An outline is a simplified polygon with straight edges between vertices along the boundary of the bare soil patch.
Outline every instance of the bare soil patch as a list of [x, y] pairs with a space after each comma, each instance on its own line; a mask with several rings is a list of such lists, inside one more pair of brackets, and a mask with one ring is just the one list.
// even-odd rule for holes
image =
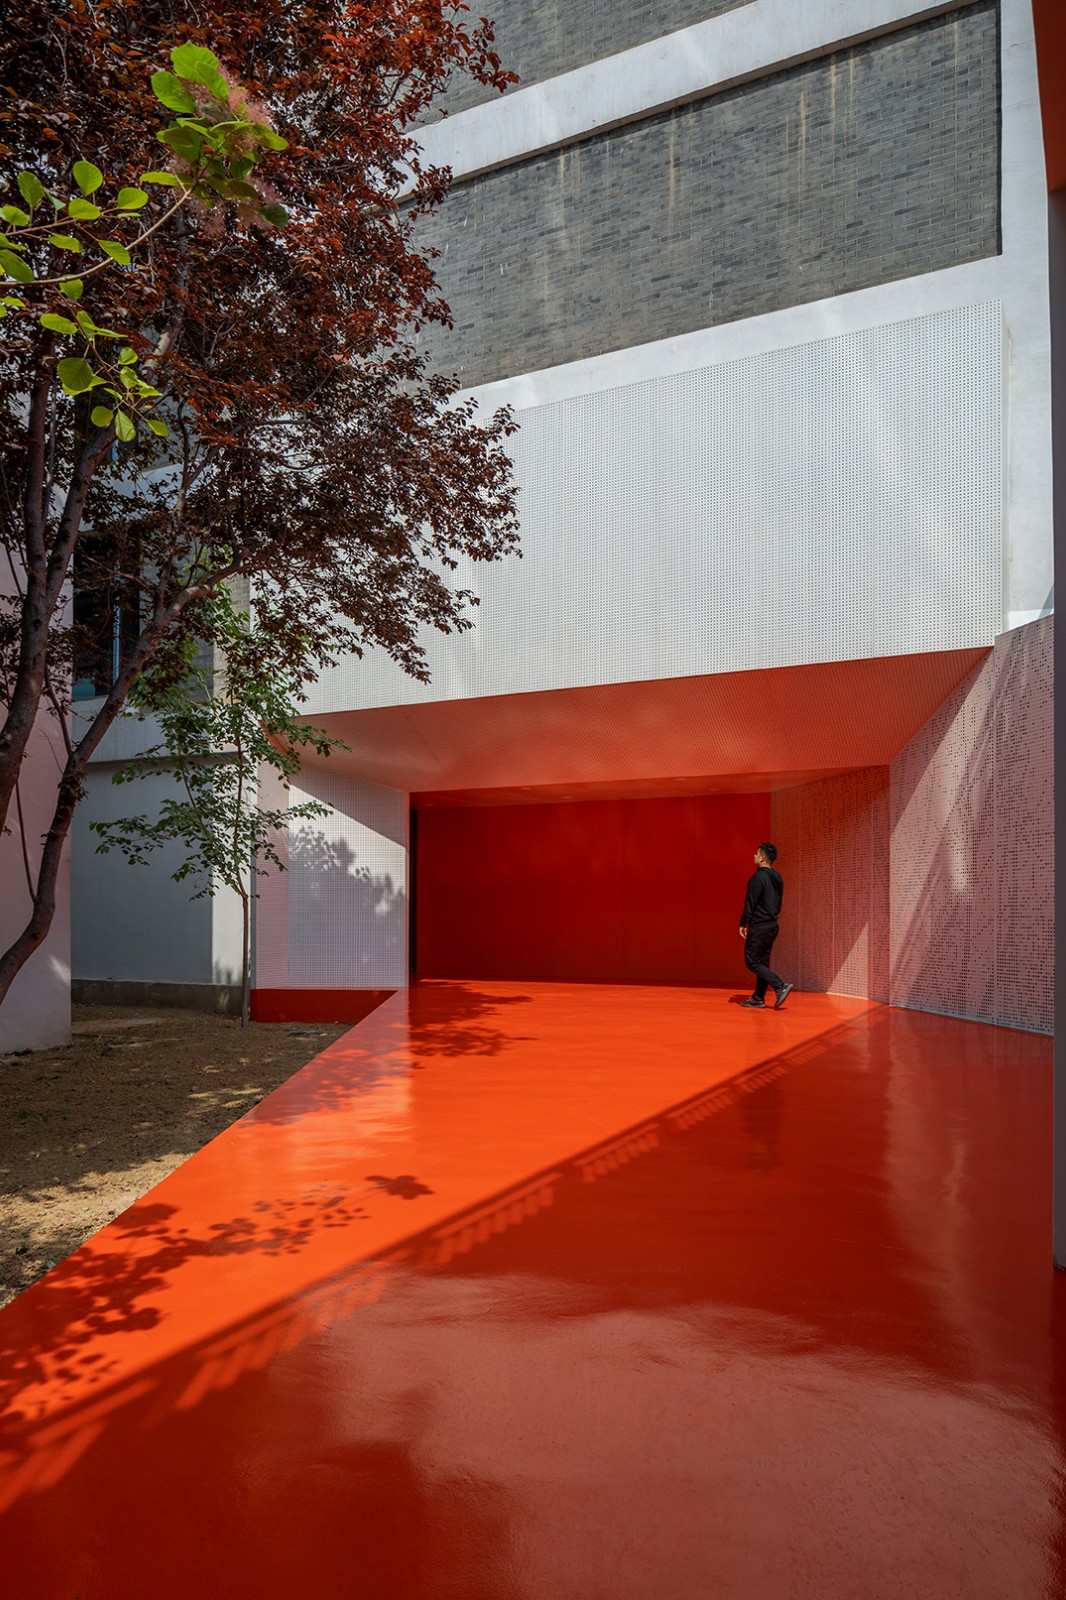
[[60, 1049], [0, 1057], [0, 1305], [6, 1304], [341, 1035], [349, 1025], [252, 1023], [245, 1031], [234, 1018], [182, 1011], [75, 1005], [72, 1044]]

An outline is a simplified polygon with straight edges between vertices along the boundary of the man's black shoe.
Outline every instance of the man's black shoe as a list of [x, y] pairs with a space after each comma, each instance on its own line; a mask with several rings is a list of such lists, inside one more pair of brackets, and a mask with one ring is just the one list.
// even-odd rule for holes
[[794, 989], [794, 985], [790, 983], [785, 983], [777, 994], [774, 1009], [780, 1009], [784, 1004], [788, 997]]
[[753, 996], [751, 996], [739, 1003], [744, 1007], [751, 1008], [765, 1009], [765, 1002]]

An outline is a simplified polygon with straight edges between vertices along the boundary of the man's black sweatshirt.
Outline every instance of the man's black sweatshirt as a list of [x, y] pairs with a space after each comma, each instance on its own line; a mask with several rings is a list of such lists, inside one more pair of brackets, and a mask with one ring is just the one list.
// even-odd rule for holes
[[783, 897], [783, 879], [777, 871], [769, 867], [759, 867], [749, 880], [740, 926], [755, 926], [777, 922]]

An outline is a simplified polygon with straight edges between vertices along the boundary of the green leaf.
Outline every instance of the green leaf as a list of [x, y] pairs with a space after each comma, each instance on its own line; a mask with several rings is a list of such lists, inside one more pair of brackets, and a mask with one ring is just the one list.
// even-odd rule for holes
[[67, 208], [70, 216], [75, 219], [86, 220], [95, 220], [101, 216], [101, 208], [95, 204], [85, 199], [76, 196], [69, 201]]
[[205, 82], [205, 73], [209, 75], [220, 70], [220, 64], [218, 59], [210, 49], [189, 43], [171, 49], [170, 57], [175, 74], [184, 79], [199, 82]]
[[166, 423], [156, 419], [149, 418], [144, 420], [146, 420], [148, 428], [156, 435], [160, 437], [168, 437], [169, 431]]
[[286, 228], [290, 219], [288, 213], [282, 205], [275, 203], [261, 208], [260, 215], [280, 229]]
[[258, 202], [261, 198], [259, 191], [249, 184], [240, 180], [230, 178], [224, 183], [223, 190], [227, 198], [238, 200], [250, 200]]
[[90, 314], [84, 310], [78, 310], [75, 315], [80, 328], [87, 337], [101, 336], [112, 339], [118, 339], [120, 335], [97, 324]]
[[32, 210], [43, 197], [45, 192], [42, 184], [37, 176], [32, 171], [25, 170], [18, 172], [17, 181], [19, 190], [26, 202]]
[[30, 217], [25, 211], [13, 205], [5, 205], [0, 208], [0, 215], [7, 222], [13, 226], [22, 227], [29, 225]]
[[72, 236], [57, 233], [49, 236], [48, 243], [56, 248], [75, 253], [81, 253], [83, 247], [80, 241]]
[[203, 148], [203, 138], [190, 129], [179, 125], [173, 125], [157, 133], [157, 139], [171, 148], [183, 159], [191, 163], [196, 160]]
[[75, 278], [69, 278], [61, 281], [59, 287], [61, 292], [68, 298], [72, 300], [77, 300], [81, 298], [84, 287], [83, 279]]
[[131, 391], [137, 384], [137, 380], [134, 374], [126, 367], [121, 367], [119, 373], [119, 377], [120, 381], [127, 392]]
[[111, 409], [103, 406], [97, 406], [92, 409], [91, 418], [93, 425], [97, 427], [108, 427], [113, 419], [114, 413]]
[[27, 247], [20, 242], [10, 239], [6, 234], [0, 233], [0, 248], [16, 251], [20, 253], [25, 253]]
[[41, 325], [51, 331], [67, 335], [75, 335], [78, 331], [77, 325], [68, 318], [54, 313], [46, 313], [40, 316]]
[[63, 388], [68, 394], [75, 395], [87, 392], [104, 381], [97, 377], [87, 360], [82, 357], [70, 357], [58, 362], [56, 370]]
[[195, 101], [178, 77], [165, 71], [158, 71], [151, 77], [151, 85], [157, 99], [170, 110], [191, 113], [196, 110]]
[[83, 195], [89, 195], [95, 192], [101, 185], [103, 181], [103, 175], [100, 169], [91, 162], [84, 160], [80, 160], [73, 165], [73, 176]]
[[119, 364], [123, 366], [134, 365], [138, 360], [137, 352], [130, 347], [123, 347], [120, 351], [118, 357]]
[[34, 279], [34, 273], [28, 264], [22, 260], [20, 256], [9, 250], [0, 249], [0, 267], [7, 276], [23, 283], [32, 283]]
[[224, 103], [228, 96], [228, 86], [220, 68], [218, 58], [207, 48], [187, 43], [171, 50], [171, 59], [174, 71], [181, 79], [197, 82], [207, 87], [217, 100]]
[[0, 295], [0, 305], [15, 308], [23, 308], [26, 304], [25, 300], [18, 296], [9, 294]]
[[123, 442], [132, 442], [136, 437], [136, 430], [135, 425], [129, 416], [119, 409], [115, 414], [115, 425], [118, 438]]
[[124, 266], [130, 265], [131, 256], [127, 247], [119, 241], [109, 240], [97, 240], [99, 248], [108, 256], [117, 263]]
[[259, 142], [264, 144], [269, 148], [276, 151], [281, 151], [288, 148], [288, 141], [275, 133], [269, 128], [262, 124], [252, 124], [250, 130], [253, 137]]
[[173, 173], [162, 171], [151, 170], [141, 174], [140, 179], [140, 184], [152, 184], [169, 187], [180, 186], [180, 179]]
[[119, 210], [126, 211], [136, 211], [141, 209], [147, 204], [149, 197], [145, 190], [135, 187], [125, 187], [119, 190], [115, 203]]

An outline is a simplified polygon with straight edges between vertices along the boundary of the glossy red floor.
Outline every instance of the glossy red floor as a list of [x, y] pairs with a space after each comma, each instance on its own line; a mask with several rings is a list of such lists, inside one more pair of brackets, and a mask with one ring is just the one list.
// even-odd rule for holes
[[1049, 1269], [1050, 1042], [1030, 1036], [832, 997], [795, 995], [781, 1014], [742, 1012], [724, 991], [438, 982], [393, 999], [0, 1315], [8, 1417], [0, 1461], [0, 1586], [16, 1600], [169, 1600], [249, 1594], [266, 1600], [912, 1600], [1031, 1600], [1063, 1596], [1064, 1280]]

